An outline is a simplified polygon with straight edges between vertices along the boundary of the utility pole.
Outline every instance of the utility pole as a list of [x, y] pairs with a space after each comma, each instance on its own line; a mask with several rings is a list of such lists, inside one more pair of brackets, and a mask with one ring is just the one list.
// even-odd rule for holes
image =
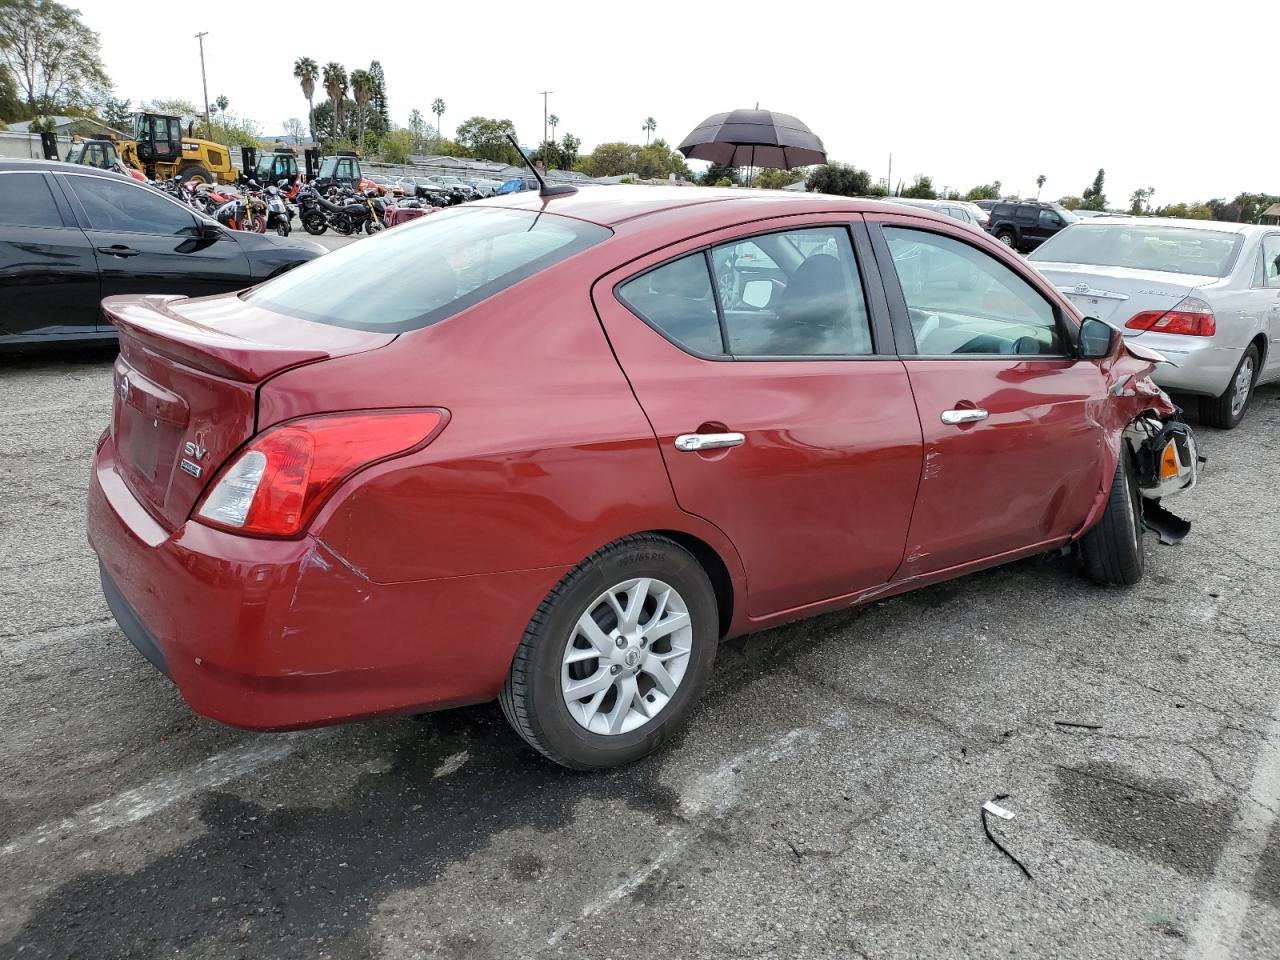
[[551, 93], [554, 93], [554, 91], [545, 90], [540, 92], [544, 99], [544, 132], [543, 145], [548, 141], [548, 125], [547, 121], [548, 115], [548, 98]]
[[892, 152], [889, 153], [888, 168], [888, 175], [887, 179], [888, 189], [888, 194], [893, 195], [892, 166]]
[[211, 125], [205, 68], [203, 45], [203, 37], [208, 34], [206, 30], [195, 35], [199, 42], [202, 77], [202, 82], [204, 98], [204, 111], [206, 124], [205, 135], [206, 139], [212, 139]]

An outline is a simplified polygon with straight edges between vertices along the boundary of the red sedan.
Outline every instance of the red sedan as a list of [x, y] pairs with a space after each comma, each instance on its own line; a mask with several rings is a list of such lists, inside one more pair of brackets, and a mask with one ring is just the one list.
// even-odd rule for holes
[[598, 187], [572, 195], [517, 194], [452, 209], [343, 249], [240, 294], [204, 298], [112, 297], [103, 306], [120, 331], [113, 422], [97, 447], [87, 521], [108, 602], [123, 630], [202, 715], [239, 727], [281, 729], [498, 699], [518, 733], [553, 760], [582, 769], [627, 762], [655, 749], [685, 717], [708, 678], [719, 639], [883, 597], [1026, 556], [1071, 547], [1097, 582], [1132, 583], [1143, 574], [1143, 523], [1181, 533], [1158, 499], [1195, 483], [1195, 439], [1148, 375], [1159, 358], [1077, 312], [1039, 273], [990, 239], [926, 211], [837, 198], [681, 188]]

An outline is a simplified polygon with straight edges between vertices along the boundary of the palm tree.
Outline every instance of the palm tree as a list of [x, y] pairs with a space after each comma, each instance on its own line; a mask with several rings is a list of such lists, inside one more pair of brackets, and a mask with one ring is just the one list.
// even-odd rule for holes
[[294, 64], [293, 73], [294, 77], [300, 81], [304, 97], [308, 102], [310, 134], [313, 141], [316, 139], [314, 117], [313, 98], [317, 79], [319, 79], [319, 68], [317, 64], [312, 58], [303, 56], [297, 59]]
[[375, 84], [373, 76], [366, 70], [359, 69], [351, 71], [350, 80], [353, 94], [357, 107], [358, 139], [357, 144], [362, 150], [364, 146], [364, 137], [367, 107], [375, 92]]
[[414, 136], [414, 146], [415, 152], [420, 151], [424, 121], [423, 114], [415, 107], [411, 112], [409, 119], [409, 124]]
[[436, 98], [433, 103], [431, 109], [437, 118], [437, 140], [443, 139], [443, 129], [441, 125], [441, 119], [446, 108], [445, 101], [440, 98]]
[[642, 128], [646, 133], [646, 145], [648, 145], [650, 141], [650, 136], [656, 129], [657, 124], [654, 118], [651, 116], [646, 118]]
[[221, 95], [216, 98], [213, 105], [219, 114], [224, 114], [229, 106], [229, 100], [225, 95]]
[[1040, 192], [1047, 178], [1043, 173], [1036, 178], [1037, 190], [1037, 201], [1039, 198]]
[[341, 132], [345, 124], [345, 97], [348, 87], [348, 78], [345, 70], [339, 63], [330, 61], [324, 68], [323, 75], [324, 86], [333, 106], [333, 140], [341, 139]]
[[551, 138], [553, 142], [555, 139], [555, 130], [560, 120], [557, 115], [552, 114], [547, 118], [547, 122], [551, 129]]

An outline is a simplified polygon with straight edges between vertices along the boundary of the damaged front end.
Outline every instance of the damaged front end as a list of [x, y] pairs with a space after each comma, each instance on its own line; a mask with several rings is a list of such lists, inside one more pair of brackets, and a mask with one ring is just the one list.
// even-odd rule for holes
[[1200, 466], [1206, 461], [1198, 452], [1194, 435], [1190, 427], [1182, 418], [1180, 409], [1174, 408], [1173, 413], [1161, 415], [1149, 412], [1138, 417], [1125, 428], [1123, 436], [1133, 456], [1137, 484], [1142, 495], [1143, 525], [1156, 533], [1162, 543], [1171, 544], [1181, 541], [1191, 529], [1191, 523], [1178, 517], [1163, 507], [1162, 499], [1191, 489], [1198, 483]]

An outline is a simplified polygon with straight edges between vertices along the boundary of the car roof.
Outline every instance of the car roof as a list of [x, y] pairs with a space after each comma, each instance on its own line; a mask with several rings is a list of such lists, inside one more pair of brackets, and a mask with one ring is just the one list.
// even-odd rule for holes
[[1142, 217], [1109, 215], [1101, 217], [1084, 218], [1082, 222], [1086, 222], [1091, 226], [1111, 227], [1138, 224], [1145, 226], [1155, 226], [1188, 229], [1206, 229], [1218, 232], [1228, 232], [1249, 234], [1275, 228], [1262, 225], [1235, 222], [1165, 217]]
[[134, 179], [118, 172], [85, 165], [68, 163], [61, 161], [29, 160], [14, 160], [0, 159], [0, 172], [9, 171], [26, 171], [37, 172], [41, 171], [71, 173], [121, 180], [131, 183], [138, 183]]
[[[736, 217], [746, 220], [786, 215], [827, 212], [837, 209], [849, 212], [893, 212], [895, 205], [887, 202], [814, 193], [698, 187], [672, 187], [616, 184], [595, 186], [592, 190], [543, 198], [536, 192], [515, 193], [476, 202], [482, 205], [553, 212], [610, 227], [668, 212], [701, 208], [710, 212], [709, 205], [718, 205], [721, 220], [730, 208]], [[915, 208], [923, 215], [948, 220], [925, 208]]]

